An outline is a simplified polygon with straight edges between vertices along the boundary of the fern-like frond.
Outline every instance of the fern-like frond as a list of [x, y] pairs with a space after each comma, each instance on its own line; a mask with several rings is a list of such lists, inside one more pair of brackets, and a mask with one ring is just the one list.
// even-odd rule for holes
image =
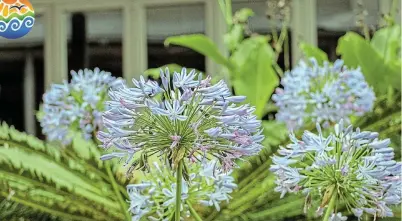
[[14, 201], [10, 200], [5, 197], [0, 197], [0, 220], [15, 221], [25, 220], [28, 221], [59, 221], [63, 220], [59, 218], [43, 212], [35, 210], [29, 207], [27, 207]]
[[[102, 166], [96, 159], [92, 160], [93, 164], [87, 163], [78, 156], [76, 148], [69, 153], [64, 149], [57, 146], [46, 143], [34, 137], [18, 131], [4, 123], [0, 128], [0, 196], [7, 198], [11, 201], [40, 212], [63, 219], [82, 220], [124, 220], [124, 211], [122, 211], [117, 201], [111, 185], [108, 181]], [[90, 156], [94, 154], [94, 148], [92, 152]], [[98, 175], [103, 173], [103, 177]], [[123, 185], [120, 189], [124, 190]]]

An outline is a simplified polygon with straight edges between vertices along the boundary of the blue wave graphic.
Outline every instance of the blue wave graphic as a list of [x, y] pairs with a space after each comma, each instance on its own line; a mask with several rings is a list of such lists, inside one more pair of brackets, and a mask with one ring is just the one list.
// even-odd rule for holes
[[20, 38], [24, 36], [29, 33], [33, 26], [35, 21], [35, 18], [31, 16], [26, 16], [22, 21], [17, 18], [12, 18], [8, 23], [3, 21], [0, 21], [0, 36], [9, 39], [15, 39]]

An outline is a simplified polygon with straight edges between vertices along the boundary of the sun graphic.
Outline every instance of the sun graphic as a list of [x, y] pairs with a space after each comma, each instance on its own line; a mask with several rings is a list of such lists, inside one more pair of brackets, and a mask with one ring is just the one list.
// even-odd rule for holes
[[28, 12], [34, 12], [34, 10], [31, 3], [27, 0], [0, 0], [0, 17], [6, 18], [11, 15], [15, 13], [22, 15], [26, 14]]

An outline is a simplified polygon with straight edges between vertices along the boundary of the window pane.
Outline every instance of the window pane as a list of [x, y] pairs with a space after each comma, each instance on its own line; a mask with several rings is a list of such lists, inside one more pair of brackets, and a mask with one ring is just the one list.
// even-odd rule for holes
[[[249, 19], [248, 24], [249, 28], [252, 33], [257, 33], [263, 35], [271, 35], [275, 30], [279, 36], [281, 30], [284, 23], [285, 16], [284, 15], [285, 11], [284, 9], [289, 6], [289, 1], [283, 1], [284, 5], [280, 5], [280, 0], [257, 0], [253, 1], [241, 0], [236, 0], [232, 2], [233, 9], [233, 13], [235, 13], [243, 8], [247, 8], [251, 9], [255, 14]], [[282, 48], [282, 51], [278, 57], [278, 65], [283, 69], [285, 69], [285, 57], [284, 48]], [[287, 41], [289, 45], [288, 55], [289, 55], [288, 59], [291, 60], [291, 31], [288, 26], [288, 37]]]
[[92, 69], [97, 67], [103, 70], [111, 72], [115, 77], [122, 77], [122, 12], [119, 10], [115, 11], [107, 11], [85, 12], [74, 13], [70, 15], [69, 23], [70, 29], [68, 40], [69, 40], [68, 51], [69, 51], [68, 64], [69, 70], [74, 70], [86, 68]]
[[[254, 32], [262, 34], [266, 34], [272, 31], [272, 27], [274, 27], [273, 22], [268, 20], [266, 14], [267, 16], [268, 5], [266, 0], [246, 1], [242, 1], [238, 0], [240, 1], [235, 1], [232, 3], [233, 13], [243, 8], [247, 8], [251, 9], [254, 13], [254, 17], [253, 15], [249, 20], [249, 27], [252, 32]], [[280, 23], [277, 23], [278, 27], [280, 28]]]
[[148, 49], [148, 68], [156, 68], [166, 64], [175, 63], [188, 68], [195, 68], [201, 71], [205, 71], [205, 57], [202, 55], [190, 49], [177, 46], [172, 46], [166, 47], [162, 44], [166, 37], [176, 35], [200, 33], [205, 34], [205, 10], [203, 4], [195, 4], [191, 5], [182, 5], [163, 7], [153, 7], [147, 9], [147, 27]]
[[[43, 45], [40, 45], [32, 50], [32, 51], [34, 58], [34, 63], [35, 83], [35, 110], [39, 110], [39, 107], [42, 102], [42, 98], [44, 93], [45, 88], [44, 83], [44, 50]], [[40, 124], [36, 119], [36, 133], [41, 139], [45, 138], [41, 132], [41, 128]]]
[[[40, 134], [40, 127], [34, 115], [39, 108], [44, 90], [44, 67], [43, 52], [45, 29], [42, 15], [38, 13], [35, 17], [35, 23], [31, 31], [25, 36], [21, 38], [12, 40], [3, 38], [0, 38], [0, 103], [2, 108], [0, 110], [0, 121], [4, 121], [13, 126], [17, 129], [22, 131], [26, 130], [25, 123], [34, 121], [34, 125], [28, 125], [34, 133], [36, 128], [36, 134]], [[32, 63], [33, 69], [26, 73], [27, 58], [28, 54], [32, 55]], [[29, 91], [24, 87], [24, 83], [29, 84], [33, 91]], [[33, 102], [33, 106], [26, 106], [24, 105], [31, 102], [23, 103], [27, 99]], [[29, 114], [29, 122], [25, 117], [24, 113], [26, 110]], [[34, 74], [29, 77], [24, 77], [25, 74]]]
[[4, 121], [10, 125], [14, 125], [15, 128], [19, 130], [24, 130], [24, 111], [23, 103], [24, 105], [23, 96], [23, 83], [24, 69], [25, 59], [21, 48], [0, 48], [0, 67], [1, 65], [0, 74], [0, 103], [2, 108], [0, 108], [0, 121]]
[[[352, 30], [360, 33], [362, 29], [358, 24], [362, 21], [370, 30], [374, 30], [378, 27], [379, 15], [380, 17], [379, 8], [379, 1], [374, 1], [364, 0], [360, 1], [352, 0], [340, 0], [336, 1], [328, 0], [317, 0], [317, 15], [318, 37], [318, 46], [328, 54], [330, 60], [335, 60], [340, 57], [336, 55], [336, 48], [339, 38], [347, 32]], [[358, 4], [359, 1], [363, 4]]]

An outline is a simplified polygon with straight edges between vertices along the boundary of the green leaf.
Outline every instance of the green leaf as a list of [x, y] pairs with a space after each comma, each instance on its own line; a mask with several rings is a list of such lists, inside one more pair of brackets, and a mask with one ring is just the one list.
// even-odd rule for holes
[[85, 140], [81, 133], [77, 131], [73, 131], [75, 132], [71, 132], [74, 134], [72, 144], [71, 146], [76, 153], [77, 153], [79, 157], [85, 159], [85, 160], [94, 159], [98, 161], [97, 159], [99, 159], [101, 154], [100, 153], [98, 147], [91, 141], [89, 141]]
[[[112, 187], [102, 175], [102, 169], [90, 164], [91, 160], [84, 160], [74, 155], [73, 149], [63, 149], [58, 146], [46, 143], [30, 135], [18, 131], [4, 123], [0, 126], [0, 198], [5, 197], [14, 202], [29, 208], [61, 218], [70, 218], [76, 220], [120, 220], [124, 212], [115, 201], [115, 195], [111, 190]], [[78, 145], [86, 146], [84, 141]], [[123, 191], [125, 187], [121, 187]]]
[[20, 149], [16, 148], [11, 148], [0, 148], [0, 155], [3, 156], [0, 160], [0, 163], [11, 164], [17, 168], [26, 170], [37, 175], [42, 178], [56, 183], [58, 188], [66, 188], [72, 190], [78, 194], [87, 198], [106, 205], [112, 208], [117, 208], [119, 206], [102, 197], [102, 191], [98, 189], [94, 186], [73, 173], [72, 173], [56, 163], [48, 160], [40, 156], [30, 153], [28, 153]]
[[232, 25], [233, 21], [232, 8], [232, 4], [231, 0], [218, 0], [218, 1], [221, 11], [222, 12], [228, 26]]
[[177, 64], [173, 63], [174, 64], [169, 64], [156, 68], [152, 68], [145, 71], [144, 73], [146, 76], [150, 76], [155, 79], [159, 79], [160, 75], [160, 71], [162, 68], [163, 72], [167, 67], [170, 73], [177, 72], [181, 73], [179, 72], [181, 71], [183, 67]]
[[353, 32], [349, 32], [339, 39], [337, 50], [337, 53], [341, 55], [344, 61], [347, 66], [352, 68], [356, 68], [360, 66], [365, 78], [369, 85], [374, 87], [375, 91], [381, 94], [385, 94], [388, 89], [388, 85], [392, 85], [395, 89], [400, 89], [401, 85], [400, 84], [401, 80], [400, 65], [393, 63], [386, 63], [385, 59], [365, 40], [359, 35]]
[[398, 55], [399, 51], [401, 47], [401, 27], [398, 25], [393, 25], [395, 26], [386, 27], [376, 31], [371, 41], [371, 46], [383, 57], [386, 62], [398, 60], [400, 63], [400, 59]]
[[75, 136], [73, 136], [72, 146], [74, 150], [78, 155], [80, 157], [86, 160], [89, 159], [90, 159], [91, 155], [90, 149], [89, 145], [90, 146], [89, 142], [85, 141], [81, 134], [77, 132], [76, 131]]
[[242, 23], [246, 22], [249, 18], [250, 17], [254, 16], [254, 12], [249, 8], [243, 8], [241, 9], [236, 12], [235, 11], [234, 19], [238, 22]]
[[273, 92], [279, 81], [278, 77], [272, 66], [274, 54], [272, 49], [269, 45], [266, 38], [262, 36], [257, 36], [246, 40], [241, 44], [245, 44], [236, 51], [231, 60], [236, 63], [239, 69], [239, 74], [235, 76], [233, 84], [235, 89], [236, 94], [247, 96], [247, 102], [250, 103], [256, 107], [255, 113], [260, 119], [264, 114], [265, 110], [265, 106]]
[[189, 48], [200, 53], [219, 64], [225, 65], [228, 69], [233, 70], [233, 66], [219, 51], [219, 50], [213, 42], [206, 36], [202, 34], [192, 34], [190, 35], [185, 35], [169, 37], [165, 40], [164, 44], [167, 46], [171, 44], [176, 45], [177, 45]]
[[263, 132], [266, 138], [265, 140], [268, 145], [273, 146], [275, 147], [279, 145], [288, 138], [288, 130], [285, 124], [275, 121], [263, 121], [262, 124], [264, 130]]
[[259, 46], [259, 45], [268, 40], [266, 38], [256, 37], [251, 37], [253, 38], [246, 39], [243, 41], [241, 43], [230, 57], [230, 62], [235, 65], [236, 65], [236, 71], [232, 72], [231, 73], [231, 77], [232, 81], [234, 81], [240, 77], [241, 70], [240, 72], [241, 67], [245, 66], [250, 56], [255, 53]]
[[6, 198], [0, 197], [0, 220], [16, 221], [19, 220], [27, 220], [48, 221], [55, 221], [62, 220], [57, 217], [51, 216], [50, 214], [39, 211], [32, 210], [31, 208], [25, 206], [15, 202]]
[[310, 44], [305, 43], [301, 43], [299, 46], [306, 58], [314, 58], [317, 60], [318, 64], [322, 65], [325, 62], [323, 61], [328, 61], [328, 57], [326, 53], [319, 48]]
[[244, 37], [244, 33], [243, 35], [244, 30], [243, 25], [237, 24], [235, 24], [230, 31], [224, 35], [224, 41], [226, 46], [232, 51], [236, 49], [236, 48], [243, 39]]

